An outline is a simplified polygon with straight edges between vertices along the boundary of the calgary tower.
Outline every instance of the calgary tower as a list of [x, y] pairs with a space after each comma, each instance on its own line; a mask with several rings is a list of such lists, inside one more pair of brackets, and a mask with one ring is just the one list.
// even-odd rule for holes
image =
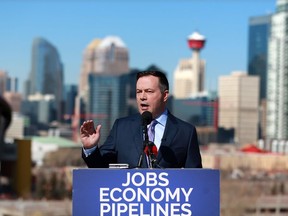
[[194, 33], [188, 36], [188, 44], [189, 48], [195, 51], [195, 52], [199, 52], [204, 46], [205, 45], [205, 41], [206, 41], [204, 36], [199, 34], [198, 32], [194, 32]]
[[193, 32], [192, 34], [188, 36], [187, 40], [189, 48], [192, 49], [192, 57], [188, 59], [181, 59], [175, 71], [174, 76], [174, 94], [176, 98], [187, 98], [198, 94], [204, 91], [204, 83], [205, 65], [205, 61], [200, 59], [200, 52], [205, 44], [206, 40], [204, 36], [197, 32]]

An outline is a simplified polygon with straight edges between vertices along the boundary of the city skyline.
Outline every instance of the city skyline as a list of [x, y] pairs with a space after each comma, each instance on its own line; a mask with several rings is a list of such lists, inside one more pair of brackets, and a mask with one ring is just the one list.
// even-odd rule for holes
[[130, 68], [144, 69], [153, 63], [168, 73], [169, 80], [173, 86], [173, 74], [181, 58], [191, 58], [192, 53], [187, 44], [187, 37], [195, 31], [198, 31], [206, 37], [207, 41], [201, 53], [201, 57], [207, 62], [205, 82], [205, 89], [217, 90], [218, 80], [219, 75], [226, 75], [235, 70], [247, 71], [248, 35], [249, 17], [264, 15], [275, 12], [276, 0], [258, 0], [244, 1], [236, 0], [232, 1], [222, 0], [215, 2], [209, 0], [183, 1], [179, 2], [173, 0], [166, 2], [160, 0], [156, 1], [139, 2], [125, 1], [118, 2], [114, 1], [88, 0], [82, 2], [75, 0], [58, 2], [14, 1], [1, 1], [0, 5], [3, 18], [0, 22], [1, 36], [0, 45], [1, 49], [0, 58], [0, 69], [7, 71], [9, 76], [19, 78], [19, 92], [23, 90], [23, 82], [27, 79], [31, 69], [31, 59], [32, 41], [37, 37], [43, 37], [56, 47], [64, 66], [64, 78], [65, 84], [79, 84], [80, 71], [83, 58], [83, 53], [86, 47], [93, 39], [98, 38], [102, 39], [107, 36], [114, 35], [121, 38], [129, 50], [129, 64]]

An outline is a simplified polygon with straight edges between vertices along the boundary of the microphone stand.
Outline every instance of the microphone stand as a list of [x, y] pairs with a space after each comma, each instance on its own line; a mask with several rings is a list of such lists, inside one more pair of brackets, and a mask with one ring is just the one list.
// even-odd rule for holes
[[147, 131], [147, 126], [144, 125], [142, 129], [143, 129], [143, 138], [144, 136], [143, 143], [143, 150], [140, 156], [137, 166], [137, 168], [140, 168], [142, 164], [143, 159], [145, 156], [146, 153], [148, 159], [147, 164], [148, 162], [148, 168], [155, 168], [157, 164], [156, 163], [156, 156], [152, 150], [152, 147], [156, 145], [153, 142], [149, 141], [149, 139]]
[[[137, 166], [137, 168], [141, 168], [142, 163], [143, 159], [145, 156], [145, 151], [146, 147], [148, 147], [149, 140], [147, 130], [147, 123], [146, 123], [142, 126], [143, 138], [143, 149], [138, 161]], [[150, 169], [150, 159], [148, 162], [148, 166]], [[148, 158], [149, 160], [149, 157]]]
[[[148, 144], [148, 152], [149, 166], [150, 164], [149, 168], [155, 168], [160, 166], [155, 162], [157, 161], [155, 152], [152, 149], [153, 147], [156, 148], [155, 144], [153, 142], [149, 141]], [[156, 152], [157, 154], [157, 149]]]
[[[142, 113], [142, 125], [143, 143], [143, 149], [141, 154], [139, 158], [139, 160], [137, 164], [137, 168], [140, 168], [142, 164], [143, 158], [147, 156], [148, 162], [147, 160], [148, 166], [148, 168], [153, 168], [157, 167], [162, 168], [156, 163], [157, 159], [156, 160], [157, 153], [157, 149], [155, 145], [153, 142], [149, 141], [149, 139], [147, 129], [147, 125], [149, 125], [151, 123], [152, 119], [152, 113], [148, 111], [146, 111]], [[156, 152], [155, 149], [153, 152], [153, 148], [156, 148]]]
[[[147, 154], [148, 162], [147, 160], [148, 166], [148, 168], [160, 168], [164, 169], [157, 163], [156, 164], [157, 159], [155, 154], [152, 149], [154, 147], [156, 148], [155, 144], [148, 139], [148, 135], [146, 136], [145, 132], [145, 138], [143, 142], [143, 150], [140, 156], [137, 166], [137, 168], [140, 168], [142, 164], [143, 159]], [[147, 126], [146, 129], [147, 131]]]
[[148, 144], [148, 154], [149, 168], [153, 168], [153, 165], [156, 159], [154, 154], [152, 150], [152, 148], [154, 144], [153, 142], [149, 141]]

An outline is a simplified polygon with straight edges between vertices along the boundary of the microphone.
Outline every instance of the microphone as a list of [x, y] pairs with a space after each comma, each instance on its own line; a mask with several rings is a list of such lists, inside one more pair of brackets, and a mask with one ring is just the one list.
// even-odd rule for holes
[[[143, 149], [144, 151], [144, 147], [145, 149], [147, 145], [148, 147], [149, 140], [147, 130], [147, 125], [149, 125], [151, 123], [152, 119], [152, 113], [148, 111], [146, 111], [142, 113], [141, 119], [143, 137]], [[141, 167], [142, 162], [143, 160], [144, 154], [145, 152], [143, 151], [142, 152], [139, 158], [137, 165], [138, 168]]]
[[152, 120], [152, 113], [148, 111], [146, 111], [142, 113], [142, 130], [143, 134], [144, 146], [144, 148], [149, 141], [147, 130], [147, 124], [148, 126], [151, 122]]
[[144, 151], [147, 156], [149, 160], [149, 168], [153, 168], [157, 167], [160, 168], [160, 166], [156, 163], [157, 159], [157, 157], [158, 153], [157, 148], [155, 144], [149, 140], [148, 145], [146, 145]]
[[144, 151], [148, 157], [149, 155], [150, 154], [151, 154], [156, 157], [157, 157], [158, 153], [158, 151], [156, 145], [152, 142], [148, 142], [150, 143], [146, 146], [145, 147]]
[[144, 111], [142, 114], [142, 126], [146, 125], [146, 126], [150, 124], [152, 120], [152, 113], [148, 111]]

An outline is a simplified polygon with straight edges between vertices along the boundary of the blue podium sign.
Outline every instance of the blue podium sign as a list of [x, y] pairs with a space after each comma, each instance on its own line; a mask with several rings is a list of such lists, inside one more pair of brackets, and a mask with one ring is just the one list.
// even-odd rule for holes
[[219, 170], [205, 169], [75, 169], [73, 172], [73, 192], [72, 196], [73, 212], [73, 216], [193, 216], [220, 216], [220, 175]]

